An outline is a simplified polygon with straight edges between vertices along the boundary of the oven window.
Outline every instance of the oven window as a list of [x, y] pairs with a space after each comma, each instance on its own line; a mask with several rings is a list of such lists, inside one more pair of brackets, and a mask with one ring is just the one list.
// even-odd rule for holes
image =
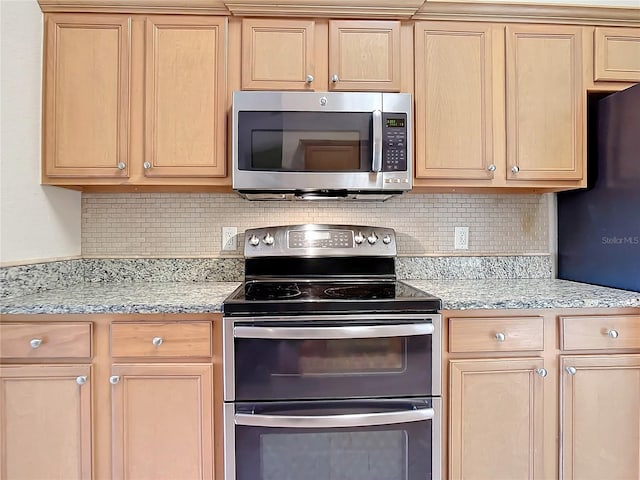
[[408, 442], [406, 432], [402, 430], [387, 431], [344, 432], [308, 433], [304, 434], [290, 433], [285, 435], [264, 433], [260, 437], [260, 450], [261, 480], [302, 480], [315, 479], [348, 480], [408, 480], [407, 463]]
[[264, 171], [313, 172], [327, 172], [336, 171], [349, 172], [370, 171], [371, 161], [372, 116], [370, 112], [281, 112], [241, 111], [238, 118], [238, 166], [241, 170]]

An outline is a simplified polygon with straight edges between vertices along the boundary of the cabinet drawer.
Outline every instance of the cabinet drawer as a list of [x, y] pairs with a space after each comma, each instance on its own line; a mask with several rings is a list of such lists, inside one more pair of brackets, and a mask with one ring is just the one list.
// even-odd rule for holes
[[595, 28], [595, 52], [594, 81], [613, 81], [636, 82], [640, 81], [640, 28]]
[[86, 323], [40, 323], [16, 324], [8, 323], [0, 324], [0, 358], [6, 359], [13, 358], [17, 359], [74, 358], [91, 358], [91, 323]]
[[112, 357], [208, 357], [212, 355], [211, 322], [173, 323], [144, 323], [112, 323], [111, 328], [111, 351]]
[[629, 315], [627, 316], [595, 316], [561, 317], [561, 341], [563, 350], [587, 350], [610, 349], [640, 349], [640, 315]]
[[543, 351], [544, 325], [542, 317], [506, 317], [504, 318], [449, 318], [449, 352], [454, 353], [477, 352], [526, 351]]

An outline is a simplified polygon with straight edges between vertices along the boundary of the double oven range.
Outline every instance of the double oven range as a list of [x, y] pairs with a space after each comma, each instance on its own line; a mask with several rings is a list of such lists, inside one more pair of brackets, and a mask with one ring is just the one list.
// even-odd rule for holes
[[337, 225], [298, 225], [247, 230], [245, 237], [245, 282], [224, 301], [224, 422], [225, 480], [425, 480], [441, 478], [441, 337], [440, 300], [399, 281], [395, 277], [396, 238], [393, 229]]

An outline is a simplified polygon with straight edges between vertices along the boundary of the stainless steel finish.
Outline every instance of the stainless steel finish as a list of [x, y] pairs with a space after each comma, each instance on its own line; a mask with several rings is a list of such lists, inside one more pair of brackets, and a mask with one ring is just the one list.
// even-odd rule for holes
[[234, 338], [263, 339], [343, 339], [366, 338], [395, 337], [403, 337], [421, 335], [431, 335], [435, 331], [433, 324], [427, 323], [404, 324], [361, 326], [315, 327], [273, 327], [235, 326], [234, 331]]
[[516, 165], [514, 165], [511, 169], [511, 170], [513, 174], [517, 174], [520, 170], [518, 166]]
[[76, 383], [79, 385], [84, 385], [88, 381], [88, 377], [85, 375], [80, 376], [76, 377]]
[[288, 416], [249, 414], [235, 414], [235, 425], [280, 428], [316, 428], [321, 429], [332, 428], [389, 425], [429, 420], [433, 418], [435, 413], [433, 408], [426, 408], [413, 410], [394, 412], [318, 416]]
[[570, 366], [566, 368], [567, 373], [571, 375], [575, 375], [577, 373], [577, 369], [575, 367], [571, 366]]
[[109, 381], [112, 385], [116, 385], [120, 380], [120, 376], [116, 375], [112, 375], [114, 376], [110, 376]]
[[[368, 315], [332, 315], [329, 319], [339, 325], [345, 320], [365, 321], [378, 326], [382, 326], [390, 320], [417, 321], [422, 322], [426, 320], [430, 321], [433, 326], [432, 341], [432, 363], [431, 367], [432, 385], [432, 395], [437, 396], [441, 395], [441, 371], [442, 367], [441, 342], [441, 316], [437, 314], [416, 315], [412, 314], [392, 314], [386, 315], [377, 313]], [[224, 317], [223, 322], [223, 384], [223, 391], [224, 401], [235, 401], [234, 373], [235, 369], [234, 348], [234, 337], [235, 324], [254, 320], [257, 318], [234, 318]], [[313, 316], [279, 317], [259, 317], [260, 322], [281, 322], [285, 321], [292, 326], [285, 328], [296, 328], [296, 322], [309, 322], [321, 320], [327, 321], [327, 316]]]
[[541, 377], [545, 378], [548, 374], [547, 370], [544, 368], [538, 368], [534, 371]]
[[382, 172], [382, 112], [379, 110], [374, 110], [372, 114], [373, 134], [372, 143], [373, 141], [372, 162], [372, 172]]
[[501, 332], [497, 332], [499, 333], [496, 333], [495, 337], [498, 342], [504, 342], [506, 339], [506, 335], [503, 333]]
[[[233, 93], [232, 124], [232, 186], [245, 198], [253, 200], [299, 200], [326, 199], [383, 201], [398, 193], [411, 190], [413, 179], [413, 155], [412, 98], [411, 94], [368, 92], [309, 92], [238, 91]], [[407, 117], [407, 171], [373, 172], [294, 172], [246, 171], [238, 169], [238, 142], [240, 141], [238, 131], [238, 113], [243, 110], [260, 111], [363, 112], [406, 113]], [[295, 195], [294, 191], [311, 193], [322, 191], [322, 196], [306, 195]], [[325, 101], [323, 106], [321, 100]]]
[[146, 170], [150, 169], [152, 165], [150, 162], [146, 161], [143, 164], [143, 168]]
[[[223, 413], [224, 421], [223, 425], [224, 449], [224, 480], [236, 480], [235, 431], [236, 420], [235, 407], [233, 404], [225, 404]], [[433, 416], [431, 420], [432, 422], [432, 474], [431, 478], [434, 480], [442, 480], [442, 474], [441, 466], [442, 458], [442, 402], [441, 398], [432, 398], [432, 404]]]
[[336, 83], [339, 81], [339, 78], [337, 74], [333, 74], [331, 77], [331, 82], [335, 84]]
[[117, 164], [117, 168], [120, 170], [124, 170], [126, 168], [126, 164], [122, 162], [120, 162]]
[[496, 166], [495, 164], [490, 164], [487, 168], [488, 171], [491, 172], [495, 172], [497, 167]]
[[[308, 257], [321, 256], [346, 257], [363, 256], [394, 257], [397, 253], [396, 235], [394, 229], [368, 226], [310, 224], [305, 225], [279, 226], [251, 229], [246, 229], [245, 238], [244, 254], [245, 258], [265, 257], [271, 256], [276, 257]], [[314, 247], [300, 248], [289, 248], [289, 232], [351, 232], [354, 243], [353, 248], [318, 248]], [[391, 238], [389, 242], [364, 243], [365, 240], [373, 234], [375, 229], [376, 239], [379, 236]], [[272, 244], [266, 244], [267, 235], [273, 238]], [[259, 240], [255, 243], [254, 237]]]
[[163, 338], [161, 337], [155, 337], [152, 339], [152, 343], [155, 347], [159, 347], [163, 342]]
[[31, 339], [29, 343], [31, 348], [36, 349], [40, 347], [43, 341], [42, 339], [38, 338], [33, 338], [35, 339]]
[[611, 338], [613, 339], [618, 338], [619, 334], [618, 330], [612, 329], [611, 330], [607, 330], [606, 335]]
[[312, 83], [314, 80], [314, 76], [310, 74], [307, 74], [305, 81], [308, 84]]

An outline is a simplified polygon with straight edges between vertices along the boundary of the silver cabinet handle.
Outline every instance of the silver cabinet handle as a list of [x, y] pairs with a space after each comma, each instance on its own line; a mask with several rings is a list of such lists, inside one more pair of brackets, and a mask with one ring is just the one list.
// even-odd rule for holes
[[83, 385], [87, 383], [88, 377], [83, 375], [84, 376], [80, 376], [76, 377], [76, 383], [79, 385]]
[[373, 150], [372, 154], [373, 158], [372, 163], [372, 172], [380, 172], [382, 169], [382, 113], [379, 109], [372, 112], [373, 128]]
[[498, 342], [504, 342], [506, 339], [506, 335], [503, 333], [501, 332], [497, 332], [499, 333], [496, 333], [495, 337]]
[[514, 165], [511, 169], [511, 170], [513, 174], [517, 174], [520, 170], [520, 168], [516, 165]]
[[155, 347], [159, 347], [163, 342], [163, 338], [161, 337], [155, 337], [152, 339], [152, 343]]
[[339, 78], [337, 74], [333, 74], [331, 78], [331, 82], [335, 84], [336, 83], [339, 81]]
[[305, 82], [308, 84], [313, 83], [314, 79], [313, 75], [309, 74], [307, 74]]
[[570, 375], [575, 375], [577, 373], [577, 369], [575, 367], [571, 366], [570, 366], [566, 368], [567, 373]]
[[152, 165], [151, 164], [150, 162], [146, 161], [143, 164], [143, 168], [146, 170], [150, 169]]
[[35, 339], [31, 339], [29, 343], [31, 348], [36, 349], [41, 346], [42, 342], [42, 339], [38, 338], [33, 338]]
[[495, 172], [497, 167], [496, 166], [495, 164], [490, 164], [489, 166], [488, 164], [487, 170], [490, 172]]
[[543, 378], [547, 376], [548, 374], [547, 370], [544, 368], [537, 368], [535, 371], [536, 374]]
[[116, 375], [112, 375], [114, 376], [110, 376], [109, 381], [112, 385], [118, 384], [120, 380], [120, 376]]
[[423, 421], [432, 419], [435, 413], [433, 407], [414, 410], [395, 412], [389, 412], [362, 414], [331, 415], [321, 416], [292, 416], [239, 414], [235, 415], [235, 425], [281, 428], [330, 428], [387, 425]]
[[411, 324], [368, 326], [322, 327], [274, 327], [236, 326], [234, 330], [234, 338], [279, 339], [342, 339], [388, 337], [402, 337], [433, 334], [434, 326], [430, 323], [421, 323], [417, 324]]
[[606, 335], [611, 338], [613, 339], [618, 338], [619, 334], [618, 330], [612, 329], [611, 330], [607, 330]]
[[126, 164], [124, 162], [120, 162], [117, 164], [117, 168], [120, 170], [124, 170], [126, 168]]

